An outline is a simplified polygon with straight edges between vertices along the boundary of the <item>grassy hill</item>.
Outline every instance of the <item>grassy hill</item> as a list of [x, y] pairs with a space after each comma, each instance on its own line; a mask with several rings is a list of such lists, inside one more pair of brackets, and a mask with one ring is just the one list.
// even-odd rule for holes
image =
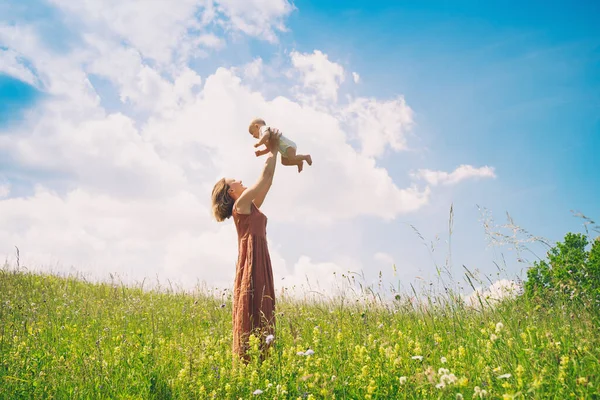
[[332, 301], [279, 301], [276, 338], [269, 357], [261, 364], [256, 357], [249, 365], [231, 362], [231, 300], [229, 294], [144, 291], [140, 289], [104, 283], [91, 284], [78, 279], [14, 271], [6, 268], [0, 272], [0, 399], [37, 398], [76, 399], [100, 398], [123, 399], [319, 399], [423, 399], [594, 398], [600, 390], [600, 333], [591, 316], [570, 302], [554, 304], [550, 309], [520, 298], [506, 301], [496, 307], [476, 310], [455, 302], [415, 309], [405, 302], [380, 303]]

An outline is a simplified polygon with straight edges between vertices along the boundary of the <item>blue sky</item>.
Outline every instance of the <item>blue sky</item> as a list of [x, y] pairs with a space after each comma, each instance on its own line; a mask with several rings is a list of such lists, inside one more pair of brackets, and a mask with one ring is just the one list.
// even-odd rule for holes
[[[600, 27], [596, 22], [600, 6], [594, 2], [527, 2], [430, 2], [422, 3], [396, 2], [324, 1], [297, 3], [299, 10], [290, 17], [290, 32], [284, 40], [303, 52], [320, 48], [334, 59], [344, 60], [362, 75], [362, 94], [386, 97], [402, 93], [416, 113], [419, 144], [428, 147], [427, 154], [390, 154], [381, 162], [398, 182], [406, 179], [405, 170], [417, 161], [431, 169], [451, 170], [463, 162], [494, 165], [499, 177], [493, 184], [471, 183], [460, 192], [451, 194], [439, 208], [447, 213], [452, 200], [457, 214], [455, 243], [463, 257], [474, 252], [472, 243], [484, 247], [483, 228], [479, 232], [472, 222], [480, 218], [475, 203], [490, 209], [498, 223], [506, 222], [504, 212], [509, 212], [516, 222], [534, 234], [557, 242], [569, 231], [583, 231], [580, 219], [574, 218], [570, 210], [577, 210], [597, 220], [600, 213], [600, 180], [596, 177], [600, 162], [597, 155], [600, 147]], [[445, 222], [438, 213], [400, 218], [419, 226], [427, 226], [427, 218], [437, 218], [436, 230], [424, 228], [433, 237]], [[390, 246], [401, 240], [411, 240], [403, 227], [395, 225], [385, 236]], [[375, 234], [382, 227], [374, 226], [369, 229]], [[474, 264], [482, 258], [472, 257]]]
[[[392, 219], [374, 217], [377, 211], [351, 210], [352, 218], [341, 218], [330, 224], [300, 224], [282, 217], [275, 210], [269, 224], [278, 254], [290, 273], [292, 266], [312, 271], [346, 263], [343, 268], [362, 268], [371, 280], [392, 262], [404, 268], [403, 280], [434, 273], [428, 252], [408, 224], [415, 225], [429, 241], [439, 234], [441, 239], [434, 256], [443, 264], [449, 207], [453, 204], [455, 216], [451, 250], [456, 274], [460, 274], [461, 263], [493, 274], [501, 250], [488, 249], [476, 204], [490, 209], [498, 223], [505, 222], [505, 212], [509, 212], [517, 224], [536, 234], [557, 242], [569, 231], [583, 231], [582, 222], [569, 212], [576, 209], [596, 220], [600, 219], [600, 182], [595, 175], [600, 166], [600, 31], [597, 21], [600, 9], [598, 2], [486, 2], [424, 2], [297, 1], [292, 12], [282, 11], [262, 24], [273, 28], [277, 40], [268, 40], [269, 33], [249, 30], [227, 18], [236, 13], [254, 27], [252, 9], [220, 10], [223, 20], [209, 24], [207, 31], [223, 40], [200, 56], [183, 60], [205, 82], [219, 67], [235, 69], [260, 58], [266, 71], [259, 80], [239, 75], [242, 83], [262, 94], [267, 102], [283, 95], [306, 109], [324, 110], [332, 116], [346, 99], [374, 99], [377, 103], [403, 96], [413, 113], [414, 126], [406, 137], [408, 148], [400, 152], [388, 146], [382, 154], [373, 158], [376, 167], [383, 168], [398, 189], [412, 185], [411, 170], [452, 171], [463, 164], [494, 167], [495, 179], [468, 179], [456, 185], [433, 185], [429, 202], [412, 212], [392, 212]], [[164, 65], [138, 35], [138, 30], [153, 28], [142, 23], [131, 29], [86, 14], [76, 7], [33, 1], [0, 5], [1, 24], [8, 27], [31, 27], [43, 51], [58, 57], [73, 68], [67, 75], [77, 77], [82, 70], [94, 93], [82, 95], [92, 104], [86, 114], [73, 114], [68, 121], [75, 125], [100, 118], [98, 112], [125, 115], [144, 138], [156, 121], [170, 121], [147, 93], [139, 97], [135, 91], [163, 87], [157, 76], [172, 84], [172, 71], [183, 67], [173, 54]], [[15, 62], [36, 77], [37, 82], [23, 82], [24, 76], [6, 68], [0, 72], [0, 154], [12, 164], [0, 163], [0, 187], [10, 187], [4, 205], [16, 208], [15, 199], [29, 199], [40, 185], [57, 194], [69, 211], [68, 192], [78, 189], [120, 200], [121, 193], [98, 163], [98, 171], [78, 176], [76, 161], [38, 161], [50, 156], [53, 141], [31, 153], [24, 137], [39, 142], [44, 128], [57, 133], [63, 128], [50, 128], [46, 103], [73, 95], [53, 91], [65, 76], [40, 70], [50, 63], [12, 35], [0, 33], [0, 49], [18, 54]], [[305, 104], [297, 78], [307, 79], [306, 71], [289, 69], [292, 54], [311, 55], [315, 49], [327, 55], [329, 61], [344, 68], [345, 79], [339, 83], [337, 104]], [[135, 89], [141, 78], [119, 78], [117, 63], [101, 66], [87, 39], [91, 35], [112, 46], [139, 53], [142, 65], [157, 73], [153, 86]], [[42, 249], [32, 251], [37, 261], [49, 254], [63, 262], [87, 262], [97, 254], [91, 251], [71, 260], [67, 254], [80, 238], [73, 232], [74, 242], [55, 253]], [[28, 244], [41, 221], [32, 220], [28, 227], [4, 231], [5, 239]], [[299, 209], [319, 196], [296, 181], [302, 192], [290, 209]], [[191, 233], [191, 243], [202, 245], [213, 225]], [[191, 268], [183, 261], [174, 268], [154, 267], [167, 275]], [[518, 273], [521, 267], [512, 257], [507, 257], [509, 277]], [[349, 132], [345, 140], [360, 153], [358, 137]], [[179, 43], [169, 44], [176, 54], [184, 49], [189, 31]], [[96, 237], [97, 246], [122, 246], [101, 236]], [[61, 142], [63, 147], [77, 149], [81, 142], [73, 136], [73, 142]], [[206, 144], [197, 144], [200, 152], [194, 156], [206, 158]], [[173, 231], [163, 244], [171, 243], [182, 231]], [[230, 171], [213, 161], [210, 171]], [[17, 219], [19, 212], [9, 210], [3, 217]], [[207, 254], [189, 256], [195, 262], [203, 262]], [[334, 191], [345, 174], [330, 181]], [[284, 0], [273, 0], [274, 10], [280, 10]], [[158, 154], [167, 163], [170, 149]], [[280, 119], [284, 125], [296, 120], [292, 116]], [[277, 20], [286, 25], [286, 31], [277, 30]], [[361, 75], [358, 83], [353, 82], [352, 71]], [[174, 33], [164, 31], [157, 41]], [[302, 265], [305, 256], [315, 264]], [[37, 126], [30, 138], [27, 127]], [[180, 134], [175, 125], [169, 134]], [[40, 111], [34, 116], [24, 110]], [[75, 99], [73, 104], [89, 104]], [[244, 171], [258, 168], [255, 163]]]
[[2, 99], [2, 103], [0, 106], [0, 120], [3, 125], [13, 121], [21, 120], [23, 117], [22, 113], [30, 106], [38, 100], [38, 91], [30, 85], [20, 80], [7, 75], [0, 75], [0, 98]]
[[570, 207], [583, 208], [597, 215], [600, 186], [593, 181], [597, 151], [600, 147], [600, 29], [596, 21], [600, 6], [595, 2], [533, 2], [523, 3], [433, 2], [417, 5], [406, 2], [304, 2], [297, 4], [300, 10], [290, 18], [291, 42], [303, 51], [319, 47], [335, 59], [346, 59], [358, 71], [366, 71], [360, 91], [373, 96], [390, 96], [396, 93], [403, 93], [418, 114], [419, 134], [425, 137], [425, 144], [436, 154], [427, 160], [433, 168], [450, 168], [465, 156], [477, 163], [490, 163], [502, 172], [504, 182], [511, 182], [516, 190], [549, 185], [557, 187], [553, 199], [545, 208], [555, 213]]
[[[300, 10], [290, 18], [291, 41], [304, 51], [317, 46], [333, 57], [348, 60], [357, 71], [365, 71], [361, 91], [380, 97], [402, 92], [417, 113], [418, 131], [430, 152], [425, 159], [428, 168], [450, 170], [467, 157], [470, 163], [494, 165], [501, 177], [495, 190], [482, 199], [483, 204], [497, 213], [508, 211], [525, 227], [538, 234], [558, 241], [568, 230], [580, 230], [578, 220], [572, 219], [569, 209], [576, 209], [596, 219], [600, 212], [600, 182], [597, 178], [600, 144], [600, 28], [596, 21], [600, 6], [597, 2], [485, 2], [429, 2], [425, 3], [391, 2], [374, 3], [325, 1], [298, 4]], [[382, 163], [400, 175], [406, 166], [401, 159], [411, 155], [392, 155]], [[477, 188], [475, 184], [456, 201], [467, 202]]]

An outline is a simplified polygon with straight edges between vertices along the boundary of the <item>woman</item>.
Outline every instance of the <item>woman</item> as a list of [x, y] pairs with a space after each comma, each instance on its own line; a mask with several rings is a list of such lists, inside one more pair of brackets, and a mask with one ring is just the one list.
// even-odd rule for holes
[[247, 360], [248, 340], [250, 333], [256, 333], [261, 340], [261, 349], [266, 350], [265, 337], [274, 332], [275, 317], [274, 312], [275, 304], [273, 275], [270, 257], [267, 245], [266, 231], [267, 217], [259, 210], [272, 184], [277, 158], [278, 138], [273, 138], [269, 144], [270, 152], [267, 157], [261, 176], [252, 187], [246, 188], [241, 181], [223, 178], [215, 184], [212, 194], [212, 209], [214, 217], [220, 222], [232, 216], [238, 233], [238, 255], [234, 287], [233, 310], [233, 354]]

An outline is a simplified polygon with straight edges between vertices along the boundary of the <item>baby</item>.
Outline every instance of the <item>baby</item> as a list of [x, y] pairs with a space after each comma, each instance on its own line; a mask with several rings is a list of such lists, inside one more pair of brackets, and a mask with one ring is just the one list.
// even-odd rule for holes
[[[312, 165], [312, 159], [310, 155], [296, 154], [297, 147], [295, 143], [281, 134], [278, 129], [267, 126], [264, 120], [260, 119], [254, 119], [249, 126], [249, 133], [255, 138], [260, 140], [253, 146], [255, 147], [266, 146], [272, 135], [279, 137], [279, 148], [278, 150], [281, 155], [281, 162], [283, 165], [290, 166], [296, 165], [299, 173], [303, 168], [303, 162], [306, 161], [308, 165]], [[269, 153], [268, 146], [264, 149], [255, 151], [256, 157]]]

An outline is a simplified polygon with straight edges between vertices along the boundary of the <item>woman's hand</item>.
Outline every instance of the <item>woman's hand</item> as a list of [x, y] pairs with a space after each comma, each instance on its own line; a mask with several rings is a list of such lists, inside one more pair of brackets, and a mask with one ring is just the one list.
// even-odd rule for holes
[[279, 145], [279, 139], [281, 136], [281, 132], [276, 128], [271, 128], [271, 134], [269, 142], [269, 149], [271, 154], [274, 155], [277, 153]]

